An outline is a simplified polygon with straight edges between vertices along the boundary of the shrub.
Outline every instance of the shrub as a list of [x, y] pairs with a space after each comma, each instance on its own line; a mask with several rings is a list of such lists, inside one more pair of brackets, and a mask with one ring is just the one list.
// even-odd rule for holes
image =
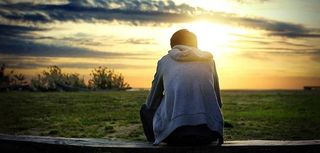
[[70, 74], [66, 73], [64, 74], [58, 66], [49, 66], [47, 72], [46, 70], [42, 72], [42, 75], [38, 74], [37, 78], [33, 78], [31, 81], [31, 85], [32, 89], [36, 90], [45, 91], [74, 91], [79, 90], [86, 87], [85, 82], [84, 84], [84, 79], [81, 79], [77, 73]]
[[94, 68], [94, 69], [90, 75], [93, 77], [89, 80], [89, 87], [93, 89], [118, 89], [120, 90], [129, 89], [131, 88], [129, 84], [124, 81], [124, 78], [121, 73], [119, 74], [115, 73], [114, 70], [108, 69], [107, 67], [103, 67], [99, 66], [98, 68]]
[[20, 74], [16, 73], [16, 75], [13, 70], [9, 71], [11, 72], [7, 74], [5, 72], [6, 68], [5, 64], [2, 64], [0, 68], [0, 91], [15, 90], [19, 90], [28, 89], [28, 81], [27, 83], [26, 78], [23, 74], [19, 73]]

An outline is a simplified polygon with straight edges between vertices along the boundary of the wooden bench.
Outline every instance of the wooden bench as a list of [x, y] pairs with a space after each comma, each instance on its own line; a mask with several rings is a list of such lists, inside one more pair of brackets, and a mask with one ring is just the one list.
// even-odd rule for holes
[[149, 152], [154, 153], [167, 153], [169, 152], [178, 153], [243, 153], [282, 153], [320, 153], [320, 140], [285, 141], [263, 140], [234, 141], [227, 141], [221, 146], [210, 145], [193, 147], [189, 146], [177, 147], [164, 145], [154, 146], [151, 144], [143, 142], [115, 141], [111, 141], [106, 139], [86, 138], [68, 138], [56, 137], [34, 136], [18, 136], [14, 135], [0, 134], [0, 153], [17, 152], [26, 153], [24, 152], [41, 153], [47, 152], [54, 153], [71, 152], [75, 153], [77, 152], [96, 153], [100, 152], [111, 153], [145, 153]]
[[304, 90], [310, 91], [311, 90], [320, 90], [320, 86], [304, 86], [304, 88], [303, 86]]

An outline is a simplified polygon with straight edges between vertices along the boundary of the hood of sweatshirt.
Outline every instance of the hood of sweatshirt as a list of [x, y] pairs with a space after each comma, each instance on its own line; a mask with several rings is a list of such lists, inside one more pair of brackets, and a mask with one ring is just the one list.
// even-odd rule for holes
[[204, 51], [202, 51], [196, 48], [183, 45], [177, 45], [172, 48], [172, 49], [168, 51], [169, 56], [173, 59], [177, 61], [209, 61], [213, 59], [213, 55], [211, 53]]

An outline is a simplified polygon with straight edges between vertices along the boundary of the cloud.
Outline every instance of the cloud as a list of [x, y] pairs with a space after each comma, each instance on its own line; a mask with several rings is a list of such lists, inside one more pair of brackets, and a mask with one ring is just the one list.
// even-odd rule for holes
[[243, 52], [239, 54], [239, 56], [247, 58], [256, 60], [269, 61], [271, 60], [270, 57], [269, 57], [264, 54], [262, 54], [258, 52], [250, 51], [245, 51], [247, 52]]
[[[270, 36], [277, 36], [293, 38], [320, 38], [320, 34], [319, 29], [311, 29], [299, 24], [278, 21], [261, 18], [245, 17], [234, 14], [220, 12], [208, 11], [198, 7], [194, 7], [186, 4], [176, 4], [172, 1], [159, 1], [137, 0], [71, 0], [64, 3], [45, 4], [31, 3], [9, 3], [0, 5], [0, 15], [7, 20], [13, 21], [39, 23], [43, 23], [71, 21], [77, 22], [82, 21], [88, 22], [119, 21], [125, 21], [137, 25], [147, 23], [176, 23], [187, 22], [199, 19], [206, 19], [215, 22], [224, 23], [251, 28], [259, 29], [268, 31]], [[261, 2], [265, 0], [260, 0]]]
[[277, 51], [281, 52], [279, 51], [284, 52], [282, 51], [287, 52], [303, 52], [307, 50], [305, 49], [296, 48], [284, 47], [271, 47], [268, 46], [264, 47], [249, 47], [243, 48], [241, 49], [249, 50], [253, 50], [258, 52], [263, 51], [261, 52], [266, 51], [268, 52], [272, 51], [276, 51], [279, 52]]
[[88, 69], [92, 69], [96, 67], [103, 66], [114, 69], [139, 69], [154, 68], [153, 66], [147, 65], [120, 64], [108, 63], [87, 62], [56, 62], [54, 61], [50, 58], [46, 58], [26, 57], [0, 57], [0, 64], [6, 64], [8, 68], [17, 69], [24, 69], [45, 68], [54, 65], [58, 66], [62, 68], [71, 68]]
[[320, 38], [320, 36], [319, 29], [315, 29], [307, 28], [304, 25], [300, 24], [295, 24], [287, 22], [278, 21], [261, 18], [255, 18], [243, 17], [235, 16], [231, 16], [230, 15], [229, 20], [225, 21], [231, 24], [238, 24], [242, 26], [257, 29], [263, 30], [267, 31], [269, 36], [278, 36], [292, 38]]
[[[316, 46], [308, 44], [291, 42], [286, 39], [280, 39], [276, 40], [272, 39], [268, 39], [264, 37], [256, 36], [244, 35], [240, 35], [236, 34], [235, 36], [240, 37], [242, 38], [236, 41], [238, 45], [227, 45], [230, 47], [242, 51], [237, 55], [239, 55], [246, 58], [260, 60], [266, 60], [270, 61], [272, 59], [271, 56], [300, 56], [309, 57], [312, 61], [319, 62], [320, 60], [320, 50], [318, 46]], [[247, 43], [256, 44], [257, 47], [253, 47], [256, 45], [247, 45]]]
[[[70, 3], [57, 5], [58, 4], [44, 4], [22, 3], [6, 4], [0, 5], [1, 10], [1, 16], [7, 19], [14, 20], [18, 20], [36, 22], [45, 22], [43, 23], [58, 21], [77, 21], [82, 20], [86, 21], [103, 20], [111, 21], [116, 20], [121, 20], [135, 22], [162, 22], [168, 20], [172, 20], [180, 21], [185, 17], [184, 13], [192, 13], [197, 9], [184, 4], [182, 5], [175, 5], [175, 3], [171, 1], [165, 2], [160, 0], [158, 3], [151, 1], [127, 0], [119, 1], [111, 0], [99, 1], [95, 1], [77, 0], [68, 2]], [[120, 7], [113, 7], [118, 6]]]
[[286, 37], [293, 38], [298, 38], [302, 37], [307, 38], [320, 38], [320, 34], [311, 34], [308, 32], [300, 32], [291, 31], [287, 32], [272, 32], [267, 35], [276, 36]]
[[287, 52], [279, 51], [273, 51], [263, 52], [262, 54], [281, 56], [308, 56], [310, 60], [314, 61], [315, 62], [320, 62], [320, 49], [316, 49], [312, 50], [306, 50], [308, 51], [299, 50]]
[[311, 45], [298, 43], [294, 43], [283, 41], [274, 41], [274, 43], [284, 44], [285, 45], [299, 47], [314, 47]]
[[[91, 38], [87, 37], [82, 37], [76, 36], [78, 37], [71, 37], [55, 38], [48, 38], [52, 40], [65, 42], [76, 43], [80, 45], [91, 46], [100, 46], [105, 45], [101, 42], [95, 41]], [[41, 39], [43, 39], [42, 37]]]
[[[309, 49], [305, 50], [301, 49], [280, 48], [269, 48], [265, 47], [267, 48], [259, 48], [245, 49], [247, 51], [244, 51], [239, 54], [240, 56], [252, 59], [263, 60], [270, 60], [270, 55], [275, 56], [306, 56], [310, 59], [315, 62], [320, 62], [320, 50], [319, 48], [313, 49]], [[265, 50], [263, 51], [259, 50], [261, 49]]]
[[138, 69], [155, 68], [153, 67], [148, 65], [144, 65], [122, 64], [113, 64], [107, 63], [103, 64], [99, 63], [64, 63], [62, 64], [58, 64], [59, 67], [68, 68], [87, 68], [89, 69], [94, 68], [100, 66], [105, 66], [109, 68], [116, 69]]
[[82, 57], [91, 58], [104, 58], [109, 57], [107, 58], [123, 57], [127, 56], [126, 57], [135, 55], [137, 56], [140, 54], [124, 53], [108, 52], [98, 51], [94, 51], [89, 49], [76, 47], [64, 46], [58, 46], [54, 45], [37, 43], [18, 40], [14, 40], [16, 41], [4, 42], [0, 42], [0, 54], [10, 55], [23, 56], [27, 56], [48, 57]]
[[129, 39], [128, 39], [124, 41], [120, 42], [126, 44], [136, 44], [140, 45], [141, 44], [146, 45], [147, 43], [147, 45], [151, 44], [155, 44], [155, 43], [154, 39], [143, 39], [131, 38]]
[[38, 27], [26, 26], [12, 25], [0, 24], [0, 38], [7, 37], [13, 38], [17, 38], [22, 37], [22, 36], [27, 37], [26, 35], [32, 32], [37, 31], [45, 31], [46, 29]]
[[135, 58], [144, 54], [124, 53], [111, 52], [101, 51], [97, 51], [84, 48], [75, 47], [71, 46], [61, 46], [48, 44], [38, 43], [28, 40], [32, 37], [31, 33], [37, 31], [43, 31], [47, 29], [32, 27], [28, 27], [16, 25], [0, 25], [0, 54], [5, 55], [27, 56], [48, 57], [74, 57], [97, 58], [131, 58]]
[[282, 55], [318, 55], [320, 54], [320, 50], [318, 48], [317, 50], [313, 50], [305, 51], [301, 50], [289, 51], [269, 51], [261, 52], [267, 54]]
[[314, 46], [311, 45], [298, 43], [294, 43], [285, 41], [278, 41], [262, 40], [252, 40], [244, 38], [245, 39], [240, 39], [235, 42], [240, 43], [250, 43], [262, 45], [272, 45], [279, 44], [287, 46], [296, 47], [303, 47], [310, 48]]

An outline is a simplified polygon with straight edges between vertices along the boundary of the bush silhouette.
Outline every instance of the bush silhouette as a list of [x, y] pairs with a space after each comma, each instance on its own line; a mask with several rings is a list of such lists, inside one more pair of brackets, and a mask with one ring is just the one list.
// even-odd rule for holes
[[6, 65], [4, 64], [2, 64], [0, 68], [0, 91], [15, 90], [20, 90], [28, 88], [28, 81], [27, 83], [26, 79], [25, 75], [24, 75], [20, 73], [14, 73], [14, 71], [12, 70], [7, 74], [5, 73], [6, 69]]
[[115, 73], [114, 70], [109, 69], [106, 67], [101, 67], [101, 66], [99, 67], [94, 69], [90, 75], [93, 77], [89, 80], [89, 87], [93, 89], [117, 89], [121, 90], [125, 89], [129, 89], [131, 88], [129, 84], [125, 82], [124, 83], [124, 78], [121, 73], [119, 74]]
[[57, 66], [49, 66], [48, 69], [43, 71], [42, 74], [38, 74], [37, 77], [32, 79], [31, 82], [31, 88], [34, 90], [39, 91], [37, 90], [44, 91], [76, 91], [86, 87], [84, 80], [79, 77], [79, 74], [75, 73], [67, 74], [69, 73], [62, 73], [61, 69]]

